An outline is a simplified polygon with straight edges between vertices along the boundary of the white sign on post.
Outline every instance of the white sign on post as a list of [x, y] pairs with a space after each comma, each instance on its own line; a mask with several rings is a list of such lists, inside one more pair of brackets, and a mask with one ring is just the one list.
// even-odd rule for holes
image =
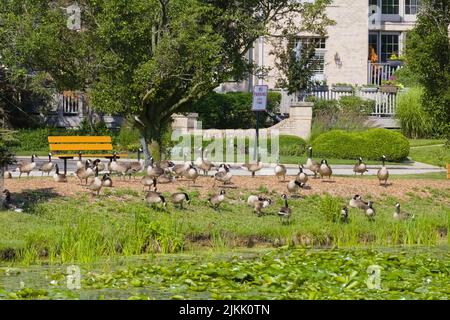
[[266, 85], [258, 85], [254, 87], [253, 96], [253, 106], [252, 111], [266, 111], [267, 106], [268, 86]]

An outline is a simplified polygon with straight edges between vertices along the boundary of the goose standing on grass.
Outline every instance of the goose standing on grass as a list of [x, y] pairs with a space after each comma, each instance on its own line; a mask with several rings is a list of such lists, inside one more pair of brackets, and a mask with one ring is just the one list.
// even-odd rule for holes
[[319, 173], [321, 177], [322, 180], [323, 178], [324, 177], [328, 177], [328, 179], [331, 179], [332, 173], [333, 173], [331, 168], [328, 164], [327, 160], [323, 159], [319, 168]]
[[82, 160], [82, 154], [80, 150], [78, 153], [79, 158], [77, 162], [77, 169], [81, 169], [84, 168], [85, 165], [84, 164]]
[[146, 195], [145, 200], [149, 205], [153, 207], [157, 205], [161, 204], [163, 208], [166, 208], [167, 203], [166, 202], [165, 197], [161, 195], [161, 194], [157, 192], [157, 188], [155, 186], [155, 191], [149, 191]]
[[117, 160], [117, 152], [114, 152], [112, 161], [110, 164], [110, 170], [112, 174], [114, 172], [121, 176], [125, 179], [125, 175], [128, 174], [131, 169], [130, 164], [128, 163], [120, 162], [120, 164]]
[[150, 163], [147, 169], [147, 176], [151, 178], [157, 178], [164, 174], [164, 169], [157, 163], [155, 164], [152, 156], [150, 159]]
[[178, 206], [179, 208], [183, 209], [183, 204], [185, 201], [188, 205], [190, 203], [190, 199], [187, 193], [176, 193], [171, 195], [171, 200], [174, 205], [174, 206]]
[[364, 210], [368, 207], [368, 203], [363, 201], [361, 196], [360, 195], [356, 195], [350, 200], [349, 205], [350, 207], [359, 209]]
[[209, 198], [209, 202], [213, 207], [216, 211], [217, 210], [222, 202], [224, 202], [225, 198], [225, 190], [221, 190], [220, 193]]
[[247, 201], [247, 204], [254, 208], [254, 212], [259, 216], [263, 215], [262, 214], [262, 209], [265, 208], [269, 207], [272, 203], [272, 200], [270, 199], [258, 196], [250, 195]]
[[292, 215], [292, 211], [290, 207], [289, 209], [288, 199], [288, 197], [286, 194], [282, 194], [282, 199], [284, 199], [284, 207], [280, 208], [278, 215], [280, 219], [280, 220], [283, 224], [287, 222], [289, 223]]
[[12, 179], [12, 173], [9, 171], [8, 166], [9, 165], [6, 165], [5, 170], [3, 174], [3, 178], [6, 179]]
[[16, 212], [23, 212], [23, 210], [22, 208], [18, 208], [13, 202], [12, 200], [10, 191], [8, 189], [4, 189], [6, 190], [3, 190], [1, 200], [2, 204], [2, 208], [8, 210], [12, 210]]
[[94, 179], [87, 188], [93, 192], [98, 196], [103, 186], [103, 181], [107, 175], [103, 176], [103, 179], [100, 179], [98, 175], [99, 175], [99, 171], [97, 167], [95, 169], [95, 177]]
[[377, 174], [377, 176], [379, 180], [380, 186], [384, 180], [384, 186], [387, 187], [387, 182], [389, 178], [389, 172], [385, 164], [387, 159], [385, 155], [383, 155], [382, 160], [382, 168], [380, 168]]
[[280, 160], [278, 156], [277, 160], [277, 164], [274, 169], [275, 174], [277, 177], [279, 181], [281, 177], [283, 178], [282, 182], [284, 182], [286, 181], [285, 177], [286, 178], [287, 169], [286, 168], [284, 165], [280, 164]]
[[296, 177], [296, 181], [297, 181], [304, 184], [305, 186], [308, 181], [308, 175], [304, 172], [304, 168], [303, 165], [299, 165], [299, 172]]
[[84, 168], [77, 169], [74, 175], [80, 179], [80, 183], [82, 184], [84, 179], [85, 181], [85, 185], [87, 185], [89, 177], [95, 176], [95, 172], [91, 166], [90, 164], [90, 160], [87, 160], [86, 159]]
[[395, 206], [396, 209], [394, 213], [393, 218], [397, 220], [403, 220], [414, 219], [415, 217], [415, 215], [413, 215], [407, 212], [401, 211], [401, 207], [400, 203], [397, 203]]
[[187, 157], [187, 155], [185, 152], [183, 155], [183, 162], [185, 163], [176, 165], [172, 168], [172, 170], [175, 176], [175, 178], [178, 178], [184, 175], [184, 174], [190, 167], [190, 163], [186, 161]]
[[215, 187], [216, 181], [222, 182], [225, 186], [225, 184], [230, 184], [231, 182], [232, 174], [230, 171], [230, 166], [226, 164], [222, 164], [221, 167], [226, 171], [220, 171], [218, 170], [213, 177], [214, 178], [214, 182], [213, 187]]
[[292, 180], [287, 184], [287, 188], [290, 193], [298, 196], [298, 193], [300, 189], [304, 188], [305, 184], [300, 182], [296, 180]]
[[263, 163], [260, 161], [257, 162], [259, 163], [248, 163], [244, 164], [241, 166], [242, 168], [247, 170], [251, 172], [253, 179], [255, 176], [256, 172], [260, 171], [263, 167]]
[[349, 210], [347, 206], [344, 206], [341, 211], [340, 214], [340, 221], [341, 223], [345, 223], [345, 224], [349, 223]]
[[68, 182], [67, 177], [65, 174], [60, 174], [59, 169], [59, 168], [58, 164], [55, 164], [55, 172], [53, 176], [54, 181], [58, 183], [64, 183]]
[[196, 169], [193, 163], [191, 163], [188, 170], [186, 171], [184, 175], [186, 179], [190, 181], [195, 185], [196, 181], [198, 178], [199, 174], [197, 168]]
[[157, 178], [159, 184], [169, 184], [175, 181], [175, 179], [172, 175], [172, 171], [169, 169], [165, 169], [164, 172], [165, 173]]
[[358, 162], [354, 167], [353, 170], [355, 174], [360, 173], [362, 177], [364, 173], [368, 172], [367, 166], [366, 165], [363, 161], [362, 157], [359, 157]]
[[317, 178], [317, 175], [319, 171], [320, 165], [319, 163], [313, 160], [313, 148], [310, 146], [308, 149], [309, 155], [305, 167], [314, 173], [314, 177]]
[[102, 182], [103, 187], [112, 188], [113, 186], [113, 182], [109, 173], [105, 173], [103, 177]]
[[38, 158], [37, 155], [33, 154], [31, 157], [31, 161], [30, 162], [26, 161], [21, 161], [17, 163], [17, 166], [16, 171], [20, 172], [19, 173], [19, 180], [23, 173], [26, 173], [29, 178], [31, 171], [35, 169], [36, 165], [35, 159]]
[[42, 176], [45, 174], [43, 173], [47, 173], [48, 177], [50, 173], [54, 168], [55, 164], [52, 161], [52, 153], [49, 153], [48, 156], [49, 161], [46, 163], [42, 164], [39, 170], [40, 171], [42, 172]]
[[374, 208], [373, 207], [373, 202], [371, 201], [369, 201], [366, 209], [365, 210], [365, 214], [368, 218], [370, 221], [374, 221], [374, 220], [376, 213]]

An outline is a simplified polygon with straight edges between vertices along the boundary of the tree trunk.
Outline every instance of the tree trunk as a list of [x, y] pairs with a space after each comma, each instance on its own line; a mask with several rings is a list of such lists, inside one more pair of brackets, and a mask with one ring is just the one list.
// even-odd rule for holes
[[145, 161], [145, 167], [146, 167], [150, 164], [150, 160], [151, 156], [148, 146], [147, 140], [144, 134], [141, 132], [140, 142], [142, 147], [143, 152]]

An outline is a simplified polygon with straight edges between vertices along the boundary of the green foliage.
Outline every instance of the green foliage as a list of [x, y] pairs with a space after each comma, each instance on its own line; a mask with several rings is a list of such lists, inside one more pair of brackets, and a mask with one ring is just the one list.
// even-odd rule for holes
[[303, 156], [308, 146], [305, 140], [297, 136], [281, 135], [279, 139], [280, 151], [280, 155], [285, 156]]
[[[199, 121], [201, 121], [203, 129], [246, 129], [255, 128], [256, 124], [256, 118], [255, 114], [252, 110], [252, 93], [245, 92], [241, 92], [222, 94], [212, 92], [190, 106], [187, 111], [191, 112], [195, 112], [199, 114]], [[270, 112], [277, 113], [279, 104], [281, 100], [281, 94], [277, 92], [269, 92], [268, 101], [268, 109]], [[273, 124], [270, 120], [266, 113], [260, 113], [260, 123], [262, 127], [270, 126]]]
[[318, 206], [320, 212], [328, 222], [338, 222], [340, 217], [340, 213], [342, 206], [340, 199], [336, 198], [334, 198], [328, 194], [321, 198], [320, 199]]
[[450, 24], [450, 0], [425, 0], [421, 2], [421, 8], [415, 28], [408, 34], [406, 46], [406, 53], [407, 61], [411, 70], [417, 77], [419, 83], [424, 88], [424, 92], [422, 100], [424, 109], [430, 116], [432, 123], [432, 128], [434, 136], [440, 136], [444, 137], [447, 132], [450, 132], [450, 113], [449, 109], [450, 103], [450, 43], [448, 37], [448, 27]]
[[423, 88], [411, 88], [406, 92], [400, 94], [397, 99], [396, 117], [400, 122], [403, 134], [410, 138], [416, 139], [428, 137], [432, 130], [431, 119], [424, 109], [422, 104], [423, 100]]
[[1, 129], [0, 130], [0, 170], [6, 166], [14, 163], [15, 159], [14, 155], [10, 152], [11, 147], [17, 144], [17, 139], [15, 137], [15, 132], [9, 130]]
[[384, 129], [371, 129], [363, 132], [348, 132], [341, 130], [334, 130], [323, 134], [314, 140], [313, 145], [315, 154], [319, 157], [326, 158], [351, 159], [356, 159], [359, 157], [370, 160], [380, 160], [384, 154], [389, 161], [400, 161], [406, 159], [409, 154], [409, 141], [400, 133], [391, 131]]
[[122, 125], [117, 137], [117, 142], [119, 147], [124, 150], [128, 150], [136, 152], [140, 147], [139, 138], [140, 140], [140, 135], [139, 130], [134, 127], [128, 122], [127, 122]]

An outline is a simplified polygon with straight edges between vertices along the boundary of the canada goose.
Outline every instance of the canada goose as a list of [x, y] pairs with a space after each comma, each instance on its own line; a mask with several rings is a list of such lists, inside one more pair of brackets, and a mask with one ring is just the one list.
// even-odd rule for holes
[[347, 206], [344, 206], [341, 211], [340, 214], [340, 221], [341, 223], [345, 223], [345, 224], [349, 223], [349, 210]]
[[43, 173], [47, 173], [48, 176], [53, 169], [55, 165], [52, 161], [52, 155], [50, 152], [48, 155], [49, 161], [46, 163], [42, 164], [40, 168], [38, 170], [42, 172], [42, 176], [45, 174]]
[[98, 167], [99, 172], [105, 171], [106, 167], [107, 166], [103, 163], [102, 163], [100, 159], [96, 159], [93, 163], [92, 166], [93, 168]]
[[111, 178], [109, 173], [105, 173], [103, 177], [102, 182], [103, 187], [112, 188], [113, 186], [113, 182]]
[[185, 152], [183, 155], [183, 159], [184, 163], [182, 164], [175, 165], [172, 169], [172, 171], [174, 174], [176, 178], [178, 178], [182, 176], [189, 168], [190, 167], [190, 163], [186, 161], [187, 155]]
[[359, 195], [355, 195], [350, 201], [349, 205], [350, 207], [364, 210], [368, 207], [368, 203], [363, 201], [361, 196]]
[[187, 193], [176, 193], [171, 195], [171, 200], [175, 206], [179, 206], [182, 210], [183, 206], [183, 202], [185, 201], [189, 204], [190, 203], [190, 199]]
[[303, 165], [299, 165], [299, 173], [297, 175], [296, 180], [301, 183], [306, 184], [308, 180], [308, 175], [304, 172], [303, 168], [304, 169]]
[[309, 152], [309, 156], [307, 160], [306, 165], [305, 167], [314, 173], [314, 177], [317, 178], [317, 175], [319, 171], [320, 165], [320, 164], [312, 159], [313, 152], [313, 148], [310, 146], [308, 149]]
[[141, 159], [141, 155], [143, 152], [143, 151], [140, 147], [137, 152], [137, 157], [138, 161], [130, 162], [129, 164], [129, 168], [128, 173], [130, 176], [131, 179], [131, 175], [134, 174], [144, 171], [145, 167], [145, 160], [143, 159]]
[[254, 208], [254, 212], [259, 216], [263, 215], [262, 214], [262, 209], [265, 208], [269, 207], [272, 203], [272, 200], [267, 198], [254, 196], [250, 196], [248, 199], [248, 204]]
[[277, 177], [279, 181], [280, 177], [284, 177], [283, 178], [282, 182], [285, 182], [285, 179], [287, 171], [286, 167], [284, 165], [280, 164], [280, 160], [281, 159], [277, 158], [277, 164], [274, 169], [275, 174]]
[[8, 210], [12, 210], [16, 212], [23, 212], [23, 210], [22, 208], [18, 208], [15, 204], [13, 204], [10, 191], [8, 189], [4, 189], [6, 190], [3, 190], [1, 199], [2, 203], [2, 208]]
[[19, 178], [21, 177], [22, 173], [27, 173], [28, 178], [32, 170], [34, 170], [36, 166], [35, 159], [39, 157], [34, 154], [31, 157], [31, 162], [25, 161], [21, 161], [17, 163], [17, 166], [16, 171], [19, 171]]
[[247, 163], [242, 165], [241, 167], [244, 169], [246, 169], [251, 172], [252, 176], [252, 178], [254, 178], [257, 171], [260, 171], [263, 167], [263, 163], [259, 161], [257, 162], [259, 163]]
[[380, 186], [383, 181], [384, 181], [384, 186], [387, 187], [387, 182], [389, 178], [389, 172], [387, 168], [386, 167], [385, 163], [387, 159], [385, 155], [383, 155], [382, 160], [382, 168], [380, 168], [377, 174], [377, 176], [379, 180]]
[[55, 164], [55, 172], [53, 176], [54, 181], [60, 183], [64, 183], [68, 182], [67, 177], [65, 174], [60, 174], [59, 172], [59, 168], [58, 164]]
[[186, 171], [184, 175], [187, 180], [189, 180], [195, 185], [197, 179], [199, 175], [198, 170], [195, 168], [193, 163], [191, 163], [187, 171]]
[[163, 160], [165, 161], [160, 161], [156, 163], [156, 167], [157, 166], [162, 169], [164, 170], [166, 169], [173, 168], [175, 165], [175, 163], [171, 161], [167, 160]]
[[292, 214], [292, 211], [288, 204], [288, 196], [285, 194], [283, 194], [282, 197], [284, 200], [285, 205], [278, 211], [278, 215], [282, 223], [289, 222]]
[[201, 153], [201, 157], [199, 162], [196, 161], [197, 167], [202, 170], [204, 175], [208, 175], [209, 173], [215, 165], [210, 161], [208, 159], [204, 158], [204, 152], [207, 156], [208, 151], [207, 149], [203, 151], [203, 148], [200, 148]]
[[319, 168], [319, 173], [322, 179], [324, 178], [322, 177], [328, 177], [328, 179], [331, 179], [332, 174], [332, 170], [330, 166], [328, 164], [327, 160], [322, 160], [321, 164]]
[[225, 200], [225, 190], [221, 190], [219, 194], [217, 195], [215, 195], [209, 198], [209, 203], [217, 210], [222, 202]]
[[152, 178], [155, 177], [157, 178], [165, 173], [164, 169], [157, 163], [155, 164], [153, 159], [151, 156], [150, 161], [150, 163], [147, 169], [147, 175]]
[[401, 207], [400, 203], [398, 203], [395, 205], [396, 209], [394, 213], [393, 218], [397, 220], [401, 220], [414, 219], [415, 217], [415, 215], [413, 215], [407, 212], [401, 211]]
[[147, 203], [153, 207], [154, 206], [160, 204], [162, 204], [163, 208], [165, 208], [167, 204], [164, 196], [157, 192], [157, 190], [155, 187], [155, 191], [149, 191], [146, 195], [145, 199]]
[[80, 179], [80, 183], [82, 183], [84, 179], [87, 186], [88, 180], [89, 178], [95, 175], [95, 171], [91, 168], [90, 164], [90, 160], [86, 160], [84, 168], [77, 169], [75, 173], [73, 174], [76, 176]]
[[366, 209], [365, 210], [365, 215], [368, 217], [370, 221], [373, 221], [375, 217], [376, 213], [374, 208], [373, 207], [373, 202], [371, 201], [369, 201]]
[[111, 173], [114, 172], [125, 178], [125, 175], [128, 174], [131, 169], [131, 167], [129, 163], [120, 162], [117, 162], [117, 154], [118, 153], [114, 152], [112, 161], [110, 164], [110, 169]]
[[10, 171], [9, 172], [8, 165], [6, 165], [5, 170], [3, 173], [3, 178], [6, 179], [12, 179], [12, 174]]
[[359, 157], [358, 161], [359, 162], [355, 164], [353, 170], [355, 174], [360, 173], [362, 177], [364, 173], [367, 172], [368, 172], [366, 164], [363, 161], [362, 157]]
[[158, 177], [157, 180], [159, 184], [167, 184], [171, 183], [175, 181], [175, 179], [172, 175], [172, 173], [169, 168], [164, 170], [165, 171], [164, 174]]
[[213, 177], [214, 178], [214, 182], [213, 187], [215, 187], [216, 181], [222, 182], [225, 186], [225, 184], [229, 184], [231, 182], [232, 174], [230, 171], [230, 166], [226, 164], [222, 164], [220, 167], [224, 169], [226, 171], [220, 171], [218, 170]]
[[79, 153], [78, 151], [79, 160], [78, 158], [77, 165], [77, 169], [81, 169], [84, 168], [85, 165], [84, 164], [82, 160], [82, 155], [81, 150]]
[[87, 188], [94, 192], [96, 192], [97, 197], [98, 196], [103, 186], [103, 182], [106, 178], [106, 176], [105, 174], [101, 180], [98, 176], [99, 172], [99, 171], [97, 167], [95, 169], [95, 177], [94, 179]]
[[305, 184], [300, 182], [296, 180], [292, 180], [287, 184], [287, 188], [290, 193], [293, 194], [297, 194], [300, 189], [304, 187]]
[[143, 184], [143, 188], [145, 191], [145, 187], [149, 187], [149, 191], [151, 190], [151, 186], [152, 188], [153, 186], [156, 191], [157, 183], [157, 179], [156, 177], [144, 176], [141, 180], [141, 184]]

